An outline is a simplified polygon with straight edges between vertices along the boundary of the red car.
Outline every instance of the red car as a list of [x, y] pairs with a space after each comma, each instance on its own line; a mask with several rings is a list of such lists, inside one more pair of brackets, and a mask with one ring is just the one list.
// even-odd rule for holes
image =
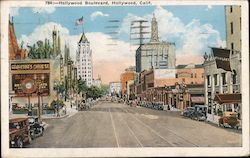
[[13, 118], [9, 120], [9, 139], [10, 147], [17, 147], [21, 148], [23, 147], [25, 143], [30, 143], [31, 141], [30, 133], [29, 131], [30, 125], [29, 127], [28, 117], [24, 118], [18, 117], [20, 118]]

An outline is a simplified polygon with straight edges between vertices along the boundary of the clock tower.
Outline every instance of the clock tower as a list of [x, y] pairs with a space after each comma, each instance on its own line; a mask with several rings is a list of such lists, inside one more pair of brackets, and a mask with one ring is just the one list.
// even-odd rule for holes
[[158, 33], [158, 26], [154, 13], [153, 16], [151, 23], [151, 38], [150, 42], [152, 43], [156, 43], [159, 42]]

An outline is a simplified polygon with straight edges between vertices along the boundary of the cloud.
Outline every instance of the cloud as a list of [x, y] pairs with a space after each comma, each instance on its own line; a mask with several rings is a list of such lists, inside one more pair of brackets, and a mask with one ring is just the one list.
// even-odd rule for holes
[[50, 14], [54, 12], [56, 10], [55, 7], [35, 7], [37, 8], [32, 8], [32, 11], [35, 13], [46, 13]]
[[102, 17], [104, 16], [107, 17], [110, 15], [108, 14], [104, 14], [104, 13], [100, 11], [95, 11], [97, 12], [94, 12], [90, 15], [91, 19], [92, 20], [93, 20], [97, 17], [99, 16]]
[[[225, 47], [225, 41], [221, 39], [220, 34], [217, 30], [214, 29], [212, 25], [207, 23], [202, 25], [198, 19], [194, 19], [186, 24], [179, 19], [178, 17], [174, 16], [174, 14], [160, 6], [157, 6], [153, 13], [146, 15], [142, 17], [139, 17], [130, 13], [125, 17], [121, 25], [120, 34], [124, 33], [129, 35], [130, 31], [129, 29], [130, 27], [130, 22], [133, 20], [143, 19], [149, 21], [148, 25], [151, 25], [151, 20], [154, 13], [158, 23], [158, 30], [160, 39], [166, 41], [171, 42], [175, 42], [176, 48], [177, 63], [181, 64], [181, 60], [183, 60], [183, 63], [199, 63], [203, 60], [202, 56], [205, 51], [209, 51], [209, 47]], [[191, 56], [195, 58], [187, 58], [190, 60], [185, 60], [187, 56]]]
[[[130, 52], [130, 44], [119, 40], [107, 41], [111, 38], [110, 36], [100, 32], [90, 32], [85, 34], [90, 42], [90, 46], [92, 50], [93, 54], [93, 62], [94, 76], [96, 79], [99, 73], [102, 77], [103, 83], [108, 83], [111, 81], [120, 81], [120, 75], [124, 70], [126, 68], [132, 65], [135, 65], [134, 53]], [[21, 43], [21, 41], [24, 41], [24, 47], [27, 48], [27, 44], [32, 45], [37, 41], [40, 40], [44, 41], [46, 38], [50, 40], [50, 45], [52, 45], [52, 31], [55, 27], [59, 32], [61, 39], [61, 47], [63, 52], [65, 43], [70, 47], [70, 53], [71, 57], [75, 62], [76, 56], [76, 52], [78, 48], [77, 44], [82, 34], [74, 35], [70, 35], [68, 29], [57, 23], [50, 22], [36, 27], [32, 33], [28, 35], [23, 35], [18, 39], [18, 43]], [[107, 45], [110, 43], [115, 43], [118, 45], [114, 46]]]
[[208, 5], [206, 9], [205, 10], [207, 11], [212, 9], [212, 5]]
[[19, 7], [11, 7], [10, 10], [10, 16], [18, 16], [19, 14]]

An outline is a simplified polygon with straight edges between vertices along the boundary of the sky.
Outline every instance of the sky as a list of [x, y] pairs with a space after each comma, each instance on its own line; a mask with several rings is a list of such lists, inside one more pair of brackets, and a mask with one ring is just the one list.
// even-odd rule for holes
[[[52, 31], [54, 27], [59, 31], [61, 37], [62, 51], [65, 44], [69, 46], [72, 59], [75, 60], [77, 48], [77, 44], [83, 31], [90, 42], [90, 46], [93, 53], [93, 68], [94, 78], [100, 75], [104, 84], [114, 81], [119, 81], [120, 75], [127, 67], [135, 65], [135, 50], [137, 46], [131, 44], [130, 35], [130, 25], [132, 20], [144, 19], [150, 22], [145, 24], [149, 26], [154, 12], [158, 23], [159, 37], [161, 41], [174, 42], [176, 46], [176, 64], [190, 64], [192, 63], [199, 64], [203, 63], [203, 56], [204, 52], [210, 52], [210, 47], [226, 47], [225, 37], [226, 39], [224, 6], [218, 6], [205, 5], [195, 6], [173, 5], [171, 6], [142, 6], [138, 7], [128, 6], [96, 7], [98, 6], [86, 7], [47, 7], [33, 8], [29, 7], [17, 8], [11, 8], [10, 15], [13, 16], [16, 36], [19, 44], [23, 41], [25, 47], [34, 43], [39, 40], [44, 40], [46, 38], [52, 41]], [[83, 16], [84, 20], [83, 27], [79, 26], [75, 26], [75, 21]], [[116, 28], [111, 29], [106, 26], [119, 26]], [[118, 32], [118, 34], [113, 35], [108, 32]], [[118, 22], [112, 23], [109, 20], [118, 20]]]

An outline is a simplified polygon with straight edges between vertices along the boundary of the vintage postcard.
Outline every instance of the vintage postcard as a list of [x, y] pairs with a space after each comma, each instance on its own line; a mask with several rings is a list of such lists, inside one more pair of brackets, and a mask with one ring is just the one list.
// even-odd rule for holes
[[2, 157], [141, 157], [164, 156], [249, 156], [249, 44], [248, 5], [247, 1], [182, 1], [144, 0], [140, 1], [130, 0], [119, 1], [111, 0], [104, 1], [92, 0], [87, 1], [73, 0], [17, 1], [1, 1], [1, 145]]

